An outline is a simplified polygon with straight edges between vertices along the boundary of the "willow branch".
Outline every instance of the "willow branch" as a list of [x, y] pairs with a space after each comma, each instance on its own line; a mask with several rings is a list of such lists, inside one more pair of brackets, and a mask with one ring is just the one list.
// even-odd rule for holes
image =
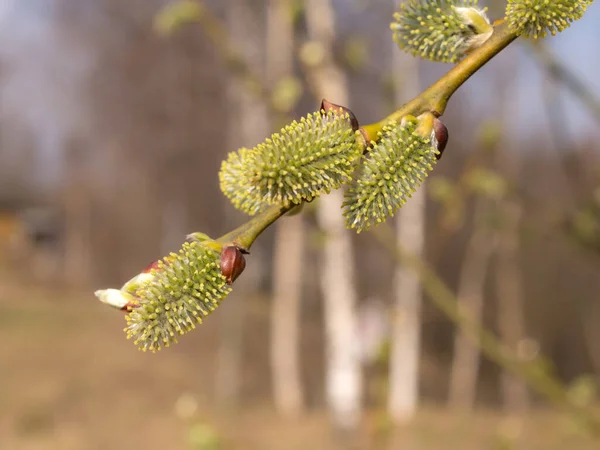
[[[457, 65], [422, 93], [393, 113], [381, 121], [370, 125], [363, 126], [368, 135], [370, 140], [376, 141], [378, 132], [388, 121], [397, 120], [409, 114], [415, 115], [424, 111], [432, 111], [439, 116], [444, 113], [447, 103], [453, 94], [475, 73], [496, 55], [517, 38], [516, 34], [510, 31], [506, 25], [501, 23], [496, 28], [493, 34], [485, 44], [471, 53]], [[223, 243], [236, 242], [242, 244], [244, 248], [249, 248], [253, 242], [264, 230], [296, 205], [291, 205], [287, 207], [273, 206], [260, 213], [248, 223], [221, 237], [219, 241]]]
[[448, 102], [453, 94], [476, 72], [518, 37], [514, 32], [510, 31], [506, 23], [500, 23], [495, 29], [493, 35], [483, 45], [472, 52], [453, 68], [418, 96], [381, 121], [363, 127], [371, 140], [376, 140], [378, 132], [382, 129], [385, 124], [391, 121], [398, 121], [406, 115], [417, 115], [426, 111], [432, 112], [437, 116], [441, 116], [445, 111]]

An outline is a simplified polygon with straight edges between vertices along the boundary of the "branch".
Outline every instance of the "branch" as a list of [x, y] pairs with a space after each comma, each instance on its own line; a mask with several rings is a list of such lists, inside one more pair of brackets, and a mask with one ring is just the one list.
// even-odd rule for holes
[[[512, 29], [503, 20], [491, 26], [482, 11], [472, 8], [458, 8], [449, 3], [448, 17], [452, 16], [456, 26], [453, 32], [463, 39], [463, 33], [468, 27], [468, 44], [460, 53], [470, 52], [461, 62], [422, 93], [380, 122], [368, 125], [358, 132], [358, 124], [353, 114], [345, 108], [323, 101], [321, 115], [315, 113], [289, 125], [254, 149], [243, 149], [231, 154], [220, 172], [222, 191], [250, 214], [260, 211], [264, 204], [280, 204], [263, 209], [255, 218], [214, 241], [202, 233], [193, 233], [179, 252], [169, 255], [129, 281], [119, 290], [111, 289], [95, 292], [100, 300], [127, 312], [127, 332], [141, 349], [155, 351], [173, 342], [216, 308], [229, 291], [229, 286], [245, 267], [244, 253], [265, 229], [289, 211], [346, 183], [363, 151], [371, 150], [365, 179], [356, 182], [375, 189], [358, 192], [355, 203], [345, 213], [357, 210], [350, 223], [354, 227], [358, 220], [358, 231], [391, 215], [420, 184], [445, 146], [447, 131], [437, 118], [443, 114], [450, 98], [463, 83], [522, 33], [536, 37], [564, 29], [570, 21], [579, 19], [591, 0], [579, 0], [573, 8], [565, 10], [563, 5], [546, 4], [543, 14], [537, 14], [537, 3], [514, 0], [506, 10]], [[156, 23], [159, 30], [170, 34], [181, 22], [198, 21], [234, 73], [246, 80], [248, 90], [272, 105], [271, 92], [232, 45], [225, 29], [209, 10], [196, 1], [184, 0], [162, 11]], [[398, 39], [413, 34], [410, 8], [436, 23], [418, 29], [421, 47], [429, 45], [425, 35], [446, 30], [445, 16], [435, 19], [427, 13], [431, 6], [417, 0], [405, 13], [406, 22], [395, 24]], [[548, 384], [548, 393], [560, 401], [560, 394]], [[406, 153], [395, 152], [398, 141], [406, 145]], [[335, 152], [340, 160], [332, 164], [328, 151]], [[393, 160], [393, 165], [382, 164], [379, 160]], [[272, 161], [281, 161], [291, 167], [279, 166]], [[487, 335], [482, 332], [479, 337], [485, 342]], [[307, 170], [306, 161], [315, 162]], [[230, 182], [239, 176], [239, 183]]]
[[495, 27], [493, 35], [480, 47], [475, 50], [421, 94], [381, 121], [363, 127], [371, 140], [377, 140], [377, 133], [382, 130], [384, 125], [393, 120], [398, 121], [406, 115], [417, 115], [428, 110], [439, 117], [444, 113], [449, 100], [459, 87], [489, 61], [518, 37], [516, 33], [510, 30], [505, 22]]
[[500, 342], [494, 334], [484, 329], [468, 314], [459, 309], [456, 297], [448, 287], [422, 259], [408, 252], [400, 246], [390, 246], [390, 242], [395, 242], [394, 230], [385, 223], [372, 230], [371, 234], [381, 246], [389, 252], [397, 264], [401, 264], [409, 267], [416, 272], [422, 281], [423, 287], [429, 298], [437, 308], [443, 312], [458, 328], [468, 335], [487, 357], [508, 371], [521, 377], [534, 389], [558, 407], [566, 411], [583, 422], [593, 436], [600, 436], [600, 419], [590, 408], [579, 405], [571, 399], [562, 383], [549, 373], [544, 362], [539, 356], [535, 359], [529, 361], [525, 361], [519, 358], [511, 352], [510, 348]]
[[[379, 138], [378, 133], [389, 121], [398, 120], [407, 115], [416, 115], [425, 111], [431, 111], [439, 117], [444, 113], [448, 101], [458, 88], [491, 59], [517, 38], [516, 34], [508, 29], [507, 24], [500, 24], [496, 28], [491, 38], [482, 46], [474, 51], [426, 90], [380, 122], [374, 123], [363, 127], [371, 141], [377, 142]], [[295, 206], [292, 205], [288, 207], [272, 206], [260, 213], [249, 222], [229, 233], [217, 240], [225, 245], [241, 244], [243, 248], [249, 248], [257, 237], [268, 227]]]

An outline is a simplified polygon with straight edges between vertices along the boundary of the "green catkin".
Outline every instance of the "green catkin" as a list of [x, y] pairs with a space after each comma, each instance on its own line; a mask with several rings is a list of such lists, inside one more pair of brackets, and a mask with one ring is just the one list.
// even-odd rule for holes
[[424, 136], [417, 132], [418, 123], [408, 122], [402, 125], [392, 121], [380, 132], [381, 138], [364, 158], [360, 174], [347, 192], [343, 206], [347, 227], [360, 232], [380, 223], [393, 216], [425, 179], [436, 162], [436, 157], [439, 153], [436, 147], [437, 143], [431, 133]]
[[364, 140], [359, 132], [352, 130], [349, 114], [331, 111], [310, 114], [298, 122], [293, 122], [251, 150], [243, 149], [229, 155], [227, 160], [223, 162], [220, 173], [221, 190], [231, 201], [236, 208], [250, 215], [254, 215], [267, 206], [272, 205], [288, 206], [311, 200], [341, 186], [350, 181], [356, 165], [364, 148]]
[[261, 211], [268, 203], [263, 200], [256, 186], [252, 185], [247, 178], [247, 167], [253, 156], [251, 150], [246, 148], [242, 148], [235, 152], [229, 153], [227, 160], [222, 163], [221, 170], [219, 174], [221, 189], [225, 196], [231, 200], [235, 208], [250, 215], [254, 215]]
[[571, 22], [578, 20], [583, 16], [587, 8], [594, 0], [508, 0], [506, 11], [506, 16], [511, 29], [521, 35], [536, 39], [545, 37], [549, 34], [553, 35], [564, 30], [570, 26]]
[[125, 330], [129, 339], [133, 339], [135, 344], [142, 350], [154, 352], [177, 341], [177, 337], [195, 328], [196, 324], [202, 322], [202, 318], [214, 311], [231, 290], [220, 270], [220, 256], [218, 252], [199, 242], [185, 242], [178, 253], [173, 253], [158, 263], [158, 267], [152, 270], [148, 281], [142, 282], [136, 291], [137, 304], [126, 316], [127, 326]]
[[477, 8], [477, 0], [410, 0], [400, 5], [400, 11], [394, 14], [395, 21], [391, 23], [391, 28], [394, 33], [394, 39], [400, 48], [415, 56], [434, 61], [453, 63], [457, 62], [465, 56], [468, 52], [481, 45], [491, 36], [493, 29], [483, 9]]

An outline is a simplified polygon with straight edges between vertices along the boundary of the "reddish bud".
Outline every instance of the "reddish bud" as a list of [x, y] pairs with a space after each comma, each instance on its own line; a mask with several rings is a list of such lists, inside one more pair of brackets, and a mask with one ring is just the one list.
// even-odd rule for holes
[[139, 302], [137, 303], [128, 303], [121, 308], [121, 311], [129, 313], [130, 312], [134, 309], [137, 308], [141, 307], [140, 306]]
[[320, 110], [325, 112], [334, 111], [340, 113], [346, 113], [349, 115], [350, 121], [353, 131], [357, 131], [359, 128], [359, 123], [356, 117], [352, 111], [346, 107], [338, 105], [323, 99], [322, 101]]
[[436, 157], [439, 161], [447, 144], [449, 135], [447, 127], [437, 118], [434, 118], [433, 125], [435, 137], [438, 143], [437, 148], [440, 153]]
[[147, 273], [151, 272], [151, 270], [160, 268], [159, 267], [159, 261], [157, 260], [158, 261], [154, 261], [147, 266], [146, 267], [141, 273]]
[[223, 249], [221, 253], [221, 261], [220, 265], [222, 274], [224, 275], [228, 284], [232, 284], [245, 269], [246, 263], [244, 255], [242, 250], [235, 246], [228, 246]]

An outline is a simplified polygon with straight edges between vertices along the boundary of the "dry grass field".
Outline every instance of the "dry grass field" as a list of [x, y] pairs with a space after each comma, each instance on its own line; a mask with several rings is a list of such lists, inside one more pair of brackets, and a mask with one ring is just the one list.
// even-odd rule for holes
[[[178, 345], [155, 355], [141, 353], [124, 338], [122, 331], [124, 321], [120, 314], [96, 302], [91, 292], [79, 295], [31, 287], [15, 286], [5, 279], [0, 285], [0, 450], [175, 450], [179, 449], [300, 450], [324, 450], [341, 448], [432, 450], [522, 449], [526, 450], [599, 449], [600, 443], [593, 442], [564, 417], [548, 412], [537, 412], [521, 422], [507, 420], [498, 412], [483, 410], [471, 417], [458, 417], [438, 408], [425, 408], [413, 425], [392, 431], [379, 411], [370, 411], [359, 436], [341, 443], [329, 430], [325, 414], [316, 407], [303, 418], [288, 421], [277, 417], [270, 408], [265, 370], [247, 370], [243, 381], [246, 390], [252, 392], [252, 385], [266, 384], [234, 411], [220, 412], [214, 405], [214, 386], [215, 342], [218, 330], [217, 320], [210, 320]], [[266, 364], [266, 349], [253, 363], [257, 365]], [[211, 434], [220, 444], [209, 443]], [[186, 409], [191, 416], [183, 418]]]

